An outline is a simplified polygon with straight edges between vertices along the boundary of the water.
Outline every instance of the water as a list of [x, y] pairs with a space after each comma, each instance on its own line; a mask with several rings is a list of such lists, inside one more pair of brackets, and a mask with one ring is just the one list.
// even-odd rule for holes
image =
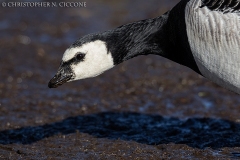
[[211, 159], [216, 158], [238, 158], [240, 143], [239, 126], [240, 100], [238, 95], [224, 89], [206, 80], [189, 69], [157, 56], [141, 56], [124, 63], [98, 77], [69, 83], [55, 89], [50, 89], [46, 86], [56, 71], [63, 53], [69, 45], [84, 34], [111, 29], [123, 24], [160, 15], [175, 5], [179, 1], [158, 1], [154, 0], [148, 1], [87, 1], [87, 8], [0, 8], [0, 53], [0, 67], [1, 71], [0, 78], [0, 157], [13, 159], [24, 158], [22, 159], [70, 158], [75, 159], [81, 157], [90, 159], [103, 158], [145, 158], [149, 159], [164, 158], [176, 158], [201, 159], [205, 157]]

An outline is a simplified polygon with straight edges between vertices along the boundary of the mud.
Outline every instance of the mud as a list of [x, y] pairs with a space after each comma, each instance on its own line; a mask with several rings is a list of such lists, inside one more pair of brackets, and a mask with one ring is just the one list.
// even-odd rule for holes
[[178, 1], [171, 0], [129, 1], [87, 1], [87, 8], [17, 8], [1, 7], [0, 12], [0, 80], [0, 159], [178, 159], [240, 159], [240, 99], [238, 95], [222, 88], [209, 81], [187, 68], [160, 57], [154, 56], [141, 56], [126, 62], [95, 78], [68, 83], [56, 89], [49, 89], [46, 85], [57, 69], [64, 50], [75, 40], [85, 34], [110, 29], [126, 23], [142, 19], [154, 17], [160, 15], [175, 5]]

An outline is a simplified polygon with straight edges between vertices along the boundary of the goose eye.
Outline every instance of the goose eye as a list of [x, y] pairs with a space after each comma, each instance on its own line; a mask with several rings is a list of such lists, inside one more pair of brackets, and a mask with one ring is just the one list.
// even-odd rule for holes
[[85, 56], [85, 54], [81, 53], [80, 53], [76, 55], [76, 59], [78, 60], [82, 60]]

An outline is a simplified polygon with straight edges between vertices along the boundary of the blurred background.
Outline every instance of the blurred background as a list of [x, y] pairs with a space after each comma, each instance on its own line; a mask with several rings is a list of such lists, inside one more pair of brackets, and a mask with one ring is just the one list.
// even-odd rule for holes
[[220, 158], [239, 157], [240, 148], [240, 100], [238, 95], [222, 88], [207, 80], [190, 69], [158, 56], [140, 56], [117, 66], [113, 69], [95, 78], [68, 83], [56, 89], [48, 89], [47, 84], [57, 70], [63, 54], [66, 48], [77, 39], [86, 34], [112, 29], [120, 25], [140, 20], [159, 16], [173, 7], [180, 0], [151, 0], [147, 1], [141, 0], [123, 1], [111, 0], [86, 0], [86, 7], [77, 8], [59, 7], [52, 7], [48, 8], [38, 7], [0, 7], [0, 135], [0, 158], [26, 158], [40, 159], [49, 158], [69, 158], [76, 159], [80, 157], [89, 159], [104, 158], [145, 158], [149, 159], [164, 158], [201, 158], [205, 157], [214, 158]]

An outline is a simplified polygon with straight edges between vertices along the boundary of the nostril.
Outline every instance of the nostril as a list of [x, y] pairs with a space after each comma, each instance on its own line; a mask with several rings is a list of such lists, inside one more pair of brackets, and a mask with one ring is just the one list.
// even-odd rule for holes
[[51, 82], [56, 82], [56, 80], [57, 80], [59, 76], [55, 75], [50, 81]]

